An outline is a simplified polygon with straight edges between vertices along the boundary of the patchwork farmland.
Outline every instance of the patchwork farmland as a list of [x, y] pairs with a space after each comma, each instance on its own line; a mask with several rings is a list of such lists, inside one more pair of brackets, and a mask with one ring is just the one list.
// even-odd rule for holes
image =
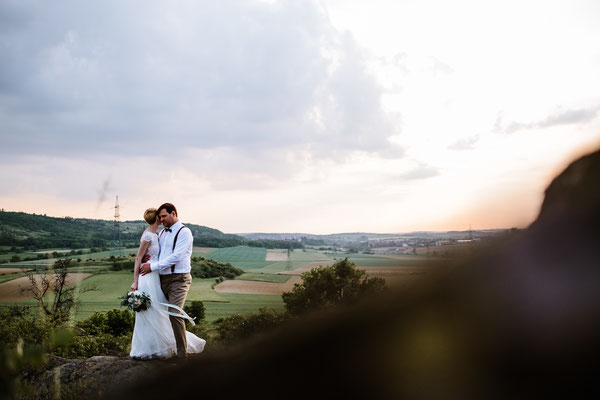
[[[426, 273], [427, 258], [423, 256], [385, 255], [330, 253], [312, 249], [272, 250], [244, 246], [217, 248], [194, 247], [193, 256], [200, 256], [224, 263], [230, 263], [245, 272], [235, 279], [218, 282], [213, 279], [194, 279], [187, 300], [201, 300], [205, 305], [207, 323], [230, 315], [252, 313], [263, 307], [281, 310], [285, 307], [280, 295], [284, 292], [292, 290], [295, 283], [301, 283], [301, 274], [313, 268], [330, 265], [346, 257], [370, 275], [385, 278], [388, 284], [407, 284]], [[74, 320], [85, 319], [97, 311], [104, 312], [119, 307], [120, 297], [128, 291], [133, 279], [132, 271], [114, 271], [105, 265], [94, 265], [94, 261], [110, 256], [111, 252], [99, 252], [80, 256], [85, 265], [72, 268], [72, 284], [77, 285], [77, 297], [79, 304]], [[29, 284], [24, 272], [29, 269], [52, 265], [54, 259], [45, 259], [40, 262], [24, 262], [3, 264], [0, 268], [0, 307], [15, 305], [33, 305], [36, 301], [20, 289]], [[121, 250], [122, 255], [135, 255], [136, 249]]]

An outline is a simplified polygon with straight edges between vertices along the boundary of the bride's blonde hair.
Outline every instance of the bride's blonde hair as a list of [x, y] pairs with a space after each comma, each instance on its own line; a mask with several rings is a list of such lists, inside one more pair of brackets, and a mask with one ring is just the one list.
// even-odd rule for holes
[[151, 225], [152, 224], [156, 221], [158, 214], [158, 212], [156, 208], [148, 208], [144, 213], [144, 219], [147, 223]]

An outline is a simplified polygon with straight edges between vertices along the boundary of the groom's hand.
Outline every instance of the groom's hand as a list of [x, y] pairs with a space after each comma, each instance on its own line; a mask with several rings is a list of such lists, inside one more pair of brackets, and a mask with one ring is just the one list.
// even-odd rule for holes
[[150, 264], [148, 263], [144, 263], [146, 264], [141, 265], [140, 269], [140, 273], [143, 275], [147, 275], [146, 274], [151, 272]]

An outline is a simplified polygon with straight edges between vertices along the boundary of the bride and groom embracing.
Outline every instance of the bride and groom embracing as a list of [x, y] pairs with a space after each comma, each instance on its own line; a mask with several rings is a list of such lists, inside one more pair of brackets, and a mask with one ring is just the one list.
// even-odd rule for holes
[[[177, 211], [172, 203], [164, 203], [158, 209], [150, 208], [145, 211], [144, 218], [149, 225], [142, 235], [134, 269], [134, 281], [131, 288], [150, 296], [151, 305], [147, 310], [136, 312], [130, 356], [137, 359], [167, 358], [171, 357], [186, 358], [188, 353], [198, 353], [203, 351], [206, 341], [187, 331], [184, 318], [190, 318], [182, 311], [191, 283], [191, 257], [193, 245], [192, 232], [179, 221]], [[165, 228], [157, 235], [158, 227], [162, 224]]]

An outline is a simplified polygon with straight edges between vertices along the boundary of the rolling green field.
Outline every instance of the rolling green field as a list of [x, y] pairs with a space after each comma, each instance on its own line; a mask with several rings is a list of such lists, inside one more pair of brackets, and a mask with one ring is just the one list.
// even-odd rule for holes
[[21, 258], [22, 259], [28, 257], [37, 257], [38, 253], [28, 252], [23, 252], [19, 253], [15, 252], [10, 252], [12, 253], [0, 254], [0, 260], [9, 260], [15, 255]]
[[[253, 272], [266, 273], [276, 273], [286, 271], [290, 271], [299, 268], [307, 263], [307, 261], [292, 261], [288, 262], [284, 261], [274, 262], [262, 268], [254, 270]], [[328, 263], [324, 262], [324, 265]]]
[[236, 279], [239, 280], [254, 281], [263, 282], [284, 283], [292, 277], [290, 275], [286, 275], [265, 273], [247, 272], [237, 277]]
[[266, 261], [267, 250], [262, 248], [256, 248], [243, 246], [236, 247], [217, 249], [205, 255], [206, 258], [211, 258], [223, 263], [227, 262], [243, 270], [261, 273], [269, 273], [274, 274], [285, 271], [293, 270], [302, 266], [310, 262], [323, 261], [323, 265], [327, 265], [331, 263], [333, 258], [319, 251], [310, 249], [302, 250], [297, 249], [289, 253], [290, 257], [290, 261]]
[[220, 262], [229, 262], [233, 264], [235, 262], [265, 262], [267, 250], [263, 248], [259, 248], [244, 246], [238, 246], [236, 247], [222, 248], [216, 249], [206, 255], [207, 258], [210, 258]]
[[[327, 253], [312, 249], [290, 251], [290, 261], [265, 261], [267, 249], [242, 246], [228, 248], [206, 249], [207, 253], [198, 251], [197, 255], [233, 265], [246, 272], [235, 279], [242, 280], [281, 283], [286, 282], [291, 276], [277, 273], [299, 268], [308, 263], [317, 263], [325, 266], [347, 257], [360, 267], [376, 266], [381, 267], [407, 267], [424, 266], [428, 261], [427, 257], [404, 256], [384, 256], [380, 255]], [[121, 297], [128, 291], [133, 280], [133, 273], [129, 271], [113, 271], [106, 265], [88, 265], [72, 267], [72, 271], [89, 273], [93, 275], [78, 284], [77, 295], [80, 305], [75, 316], [76, 321], [87, 318], [97, 311], [104, 312], [119, 307]], [[280, 295], [217, 293], [213, 288], [215, 279], [200, 279], [194, 278], [187, 299], [188, 303], [198, 299], [204, 303], [206, 311], [206, 321], [211, 322], [217, 319], [235, 314], [244, 314], [256, 312], [260, 308], [265, 307], [281, 310], [285, 307]], [[73, 257], [86, 261], [108, 257], [116, 253], [107, 251]], [[0, 283], [23, 276], [22, 271], [12, 274], [0, 275]], [[0, 308], [4, 308], [11, 304], [34, 305], [34, 301], [30, 299], [17, 303], [0, 302]], [[137, 252], [137, 249], [123, 249], [122, 254], [127, 255]], [[3, 268], [19, 268], [19, 264], [2, 264]], [[86, 291], [87, 287], [96, 290]]]
[[[133, 254], [133, 255], [137, 254], [137, 248], [127, 248], [125, 249], [113, 250], [91, 253], [86, 253], [79, 255], [65, 255], [65, 258], [70, 258], [75, 260], [80, 259], [83, 261], [90, 260], [95, 260], [104, 258], [108, 258], [111, 256], [127, 256]], [[37, 266], [39, 267], [43, 267], [54, 264], [56, 260], [55, 258], [46, 258], [42, 259], [38, 259], [26, 261], [11, 262], [0, 264], [0, 268], [4, 267], [9, 268], [18, 268], [21, 266], [25, 266], [28, 268]], [[27, 253], [16, 253], [0, 254], [0, 260], [10, 260], [13, 255], [17, 255], [22, 259], [26, 257], [35, 257], [41, 252], [35, 252], [33, 253], [29, 252]], [[59, 250], [53, 249], [51, 250], [46, 250], [45, 252], [57, 251], [64, 254], [65, 250]]]
[[[238, 313], [255, 312], [258, 308], [273, 305], [280, 308], [283, 304], [281, 298], [277, 299], [269, 298], [269, 296], [245, 295], [234, 295], [218, 293], [211, 289], [215, 279], [193, 279], [192, 285], [188, 294], [187, 301], [199, 300], [204, 302], [207, 313], [206, 321], [210, 322], [221, 317]], [[88, 317], [97, 311], [105, 312], [115, 308], [119, 308], [120, 298], [128, 291], [133, 280], [133, 276], [131, 272], [122, 271], [99, 273], [83, 281], [81, 287], [97, 287], [100, 291], [92, 291], [80, 294], [79, 299], [81, 304], [75, 319], [80, 320]]]
[[247, 270], [261, 269], [274, 262], [266, 261], [267, 250], [263, 248], [256, 248], [244, 246], [238, 246], [236, 247], [224, 248], [216, 249], [204, 256], [223, 263], [229, 263], [240, 269]]
[[289, 253], [292, 261], [314, 262], [315, 261], [328, 261], [333, 258], [319, 251], [307, 249], [301, 250], [297, 249]]
[[[78, 321], [88, 318], [95, 312], [103, 312], [120, 308], [120, 297], [130, 290], [130, 286], [133, 280], [133, 274], [128, 271], [101, 271], [78, 283], [76, 291], [76, 297], [80, 303], [74, 318]], [[253, 295], [218, 293], [213, 290], [214, 279], [193, 279], [192, 285], [188, 294], [187, 301], [201, 300], [204, 304], [206, 311], [206, 321], [211, 322], [219, 318], [237, 314], [245, 314], [254, 312], [263, 307], [278, 309], [283, 309], [283, 302], [281, 296], [265, 295]], [[0, 309], [13, 305], [25, 305], [32, 306], [36, 304], [33, 298], [19, 302], [0, 302]], [[266, 275], [262, 277], [266, 281], [288, 280], [288, 276], [275, 277]], [[259, 280], [258, 273], [247, 277], [251, 280]], [[95, 290], [85, 291], [90, 288]]]

